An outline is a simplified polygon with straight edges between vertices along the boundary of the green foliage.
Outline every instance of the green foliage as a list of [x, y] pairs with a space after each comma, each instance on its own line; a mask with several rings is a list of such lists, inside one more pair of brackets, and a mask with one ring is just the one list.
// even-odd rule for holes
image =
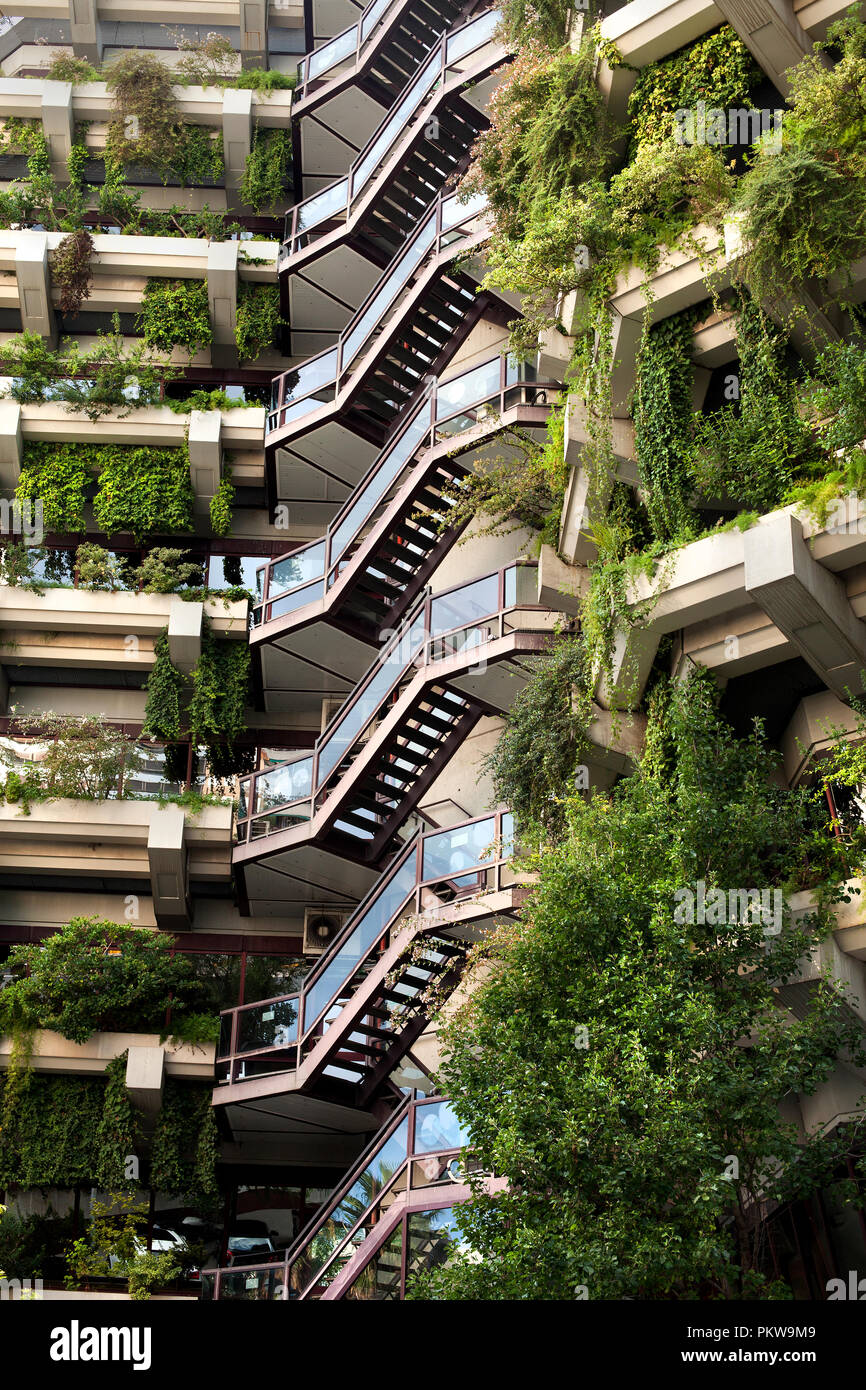
[[142, 300], [142, 306], [136, 327], [150, 348], [170, 352], [177, 346], [185, 348], [191, 357], [212, 343], [212, 330], [209, 316], [207, 282], [199, 280], [183, 280], [149, 279]]
[[[172, 1007], [171, 1035], [184, 1039], [184, 1017], [194, 1015], [194, 1004], [202, 996], [202, 986], [194, 978], [192, 965], [184, 955], [172, 955], [173, 938], [151, 929], [89, 917], [77, 917], [39, 944], [16, 945], [11, 949], [5, 968], [16, 977], [0, 994], [0, 1031], [9, 1033], [24, 1028], [55, 1030], [73, 1042], [84, 1043], [96, 1031], [165, 1033], [165, 1012]], [[116, 1114], [109, 1124], [122, 1123]]]
[[174, 593], [202, 580], [202, 564], [198, 561], [185, 561], [183, 557], [189, 552], [178, 549], [166, 547], [156, 547], [148, 551], [141, 564], [134, 572], [134, 578], [145, 593]]
[[134, 1153], [140, 1137], [140, 1122], [126, 1086], [127, 1051], [111, 1060], [106, 1067], [102, 1110], [96, 1134], [97, 1163], [93, 1176], [98, 1187], [113, 1191], [123, 1187], [129, 1180], [126, 1175], [126, 1157]]
[[129, 1266], [137, 1257], [139, 1245], [147, 1225], [147, 1213], [137, 1194], [115, 1193], [105, 1202], [91, 1201], [88, 1233], [71, 1244], [67, 1253], [68, 1272], [65, 1281], [68, 1288], [74, 1289], [92, 1279], [124, 1275]]
[[751, 90], [764, 81], [764, 76], [743, 42], [729, 25], [723, 25], [718, 31], [688, 46], [661, 62], [647, 64], [639, 72], [628, 103], [629, 129], [633, 148], [645, 142], [657, 145], [665, 142], [674, 132], [674, 114], [681, 109], [695, 109], [699, 100], [703, 100], [708, 108], [751, 107]]
[[84, 543], [77, 548], [75, 556], [75, 564], [78, 580], [78, 587], [90, 590], [106, 590], [113, 591], [127, 587], [127, 575], [123, 563], [114, 555], [106, 549], [94, 543]]
[[564, 636], [538, 661], [527, 684], [519, 691], [511, 706], [504, 729], [492, 753], [486, 758], [485, 771], [492, 779], [496, 801], [506, 803], [514, 813], [521, 833], [539, 826], [552, 833], [563, 821], [563, 799], [574, 789], [574, 773], [587, 746], [587, 717], [580, 689], [585, 678], [583, 646], [577, 638]]
[[130, 1298], [134, 1301], [148, 1301], [154, 1288], [165, 1286], [182, 1273], [182, 1266], [177, 1257], [172, 1251], [155, 1252], [138, 1251], [126, 1265]]
[[250, 153], [247, 157], [239, 191], [240, 201], [257, 213], [270, 207], [284, 207], [290, 196], [292, 149], [290, 132], [280, 129], [267, 130], [256, 124]]
[[692, 411], [691, 395], [693, 375], [691, 348], [694, 325], [699, 311], [693, 308], [668, 318], [652, 328], [646, 336], [639, 355], [634, 410], [636, 452], [642, 483], [646, 491], [647, 507], [655, 535], [668, 541], [690, 535], [694, 532], [693, 517], [689, 503], [692, 487], [690, 467]]
[[[29, 765], [26, 779], [31, 799], [50, 799], [65, 798], [99, 800], [116, 793], [124, 772], [132, 774], [141, 768], [140, 756], [126, 738], [121, 728], [106, 721], [99, 715], [57, 715], [49, 711], [35, 715], [16, 715], [16, 727], [22, 736], [45, 741], [45, 748], [38, 761]], [[0, 748], [0, 762], [12, 763], [16, 756], [13, 748]]]
[[[67, 337], [59, 350], [51, 349], [40, 335], [28, 332], [9, 338], [0, 349], [0, 362], [5, 373], [13, 377], [12, 387], [2, 393], [22, 402], [62, 399], [66, 411], [82, 413], [95, 421], [112, 411], [121, 419], [135, 408], [159, 402], [163, 381], [172, 379], [176, 372], [168, 362], [157, 359], [144, 341], [127, 351], [116, 314], [112, 332], [98, 334], [96, 343], [84, 346]], [[135, 392], [130, 389], [131, 381], [135, 382]]]
[[442, 529], [463, 527], [474, 521], [473, 535], [502, 534], [524, 528], [539, 531], [545, 541], [555, 545], [558, 538], [559, 519], [567, 480], [564, 458], [564, 414], [560, 408], [550, 412], [545, 443], [541, 446], [529, 432], [518, 426], [505, 427], [498, 436], [504, 452], [495, 456], [484, 455], [474, 460], [470, 469], [452, 491], [442, 495], [448, 509], [442, 513], [439, 523]]
[[165, 1088], [163, 1102], [154, 1134], [151, 1158], [151, 1184], [155, 1188], [188, 1198], [211, 1199], [217, 1195], [216, 1166], [218, 1151], [216, 1124], [212, 1108], [210, 1087], [167, 1080]]
[[[553, 49], [565, 43], [575, 12], [568, 0], [541, 0], [537, 3], [532, 3], [528, 0], [505, 0], [499, 7], [502, 17], [502, 25], [505, 35], [515, 45], [523, 45], [530, 39], [537, 38]], [[592, 5], [589, 12], [596, 8]]]
[[97, 449], [88, 445], [76, 446], [86, 452], [100, 469], [98, 489], [92, 505], [96, 526], [110, 536], [122, 531], [131, 532], [139, 542], [153, 535], [193, 530], [193, 498], [187, 448], [133, 448], [121, 445], [107, 445]]
[[262, 407], [259, 402], [232, 397], [222, 388], [216, 388], [210, 391], [204, 389], [192, 391], [189, 396], [182, 399], [167, 396], [163, 403], [176, 413], [185, 415], [193, 410], [203, 410], [257, 409]]
[[866, 25], [851, 16], [830, 28], [826, 42], [841, 45], [841, 60], [826, 66], [820, 45], [791, 71], [790, 113], [785, 116], [782, 150], [764, 146], [739, 188], [737, 204], [743, 215], [743, 233], [749, 249], [741, 264], [742, 275], [757, 300], [799, 289], [805, 280], [844, 271], [866, 246]]
[[72, 1237], [73, 1223], [71, 1217], [58, 1218], [52, 1207], [44, 1214], [34, 1214], [24, 1217], [16, 1217], [7, 1209], [0, 1207], [0, 1270], [5, 1277], [22, 1279], [47, 1276], [56, 1263], [63, 1247]]
[[[713, 677], [701, 674], [684, 686], [660, 687], [643, 767], [604, 795], [568, 800], [566, 833], [533, 860], [540, 881], [521, 923], [503, 926], [476, 958], [489, 967], [445, 1031], [442, 1082], [470, 1136], [473, 1161], [510, 1181], [506, 1192], [478, 1195], [456, 1211], [466, 1248], [422, 1290], [428, 1297], [572, 1300], [582, 1284], [591, 1300], [785, 1297], [762, 1262], [766, 1230], [748, 1217], [753, 1203], [809, 1196], [826, 1182], [850, 1139], [842, 1134], [800, 1136], [780, 1115], [779, 1102], [793, 1092], [811, 1094], [834, 1072], [840, 1048], [863, 1056], [862, 1033], [839, 984], [823, 976], [799, 1018], [778, 1007], [777, 985], [796, 976], [800, 960], [828, 931], [831, 919], [821, 897], [812, 913], [796, 920], [785, 907], [779, 935], [767, 936], [760, 920], [689, 924], [679, 909], [685, 887], [769, 884], [786, 891], [847, 877], [820, 794], [779, 786], [774, 755], [759, 735], [738, 741], [717, 714]], [[739, 1156], [739, 1180], [726, 1179], [726, 1158]]]
[[193, 691], [188, 710], [189, 732], [193, 743], [206, 746], [208, 765], [215, 776], [232, 775], [234, 743], [246, 727], [244, 714], [248, 691], [250, 650], [246, 641], [218, 641], [206, 624], [203, 630], [201, 655], [192, 675]]
[[26, 441], [24, 445], [21, 470], [15, 493], [18, 499], [41, 500], [43, 508], [43, 524], [46, 531], [61, 533], [82, 531], [85, 525], [84, 508], [86, 498], [92, 483], [92, 471], [87, 449], [75, 444], [34, 441]]
[[263, 352], [275, 345], [280, 326], [285, 322], [280, 315], [279, 287], [275, 285], [257, 284], [242, 281], [239, 285], [235, 334], [239, 357], [242, 361], [254, 360]]
[[739, 410], [732, 404], [716, 412], [697, 417], [694, 472], [697, 485], [708, 497], [730, 496], [743, 506], [765, 512], [781, 503], [813, 448], [810, 430], [799, 413], [795, 386], [785, 362], [782, 339], [758, 307], [746, 299], [740, 306], [737, 331], [740, 372], [740, 395]]
[[163, 629], [155, 644], [155, 661], [147, 682], [147, 696], [142, 735], [166, 742], [172, 742], [180, 739], [182, 730], [181, 715], [181, 700], [186, 683], [183, 675], [174, 666], [171, 661], [167, 629]]
[[5, 1105], [9, 1076], [3, 1078], [3, 1122], [0, 1128], [0, 1182], [4, 1186], [18, 1184], [23, 1187], [72, 1187], [93, 1182], [100, 1163], [98, 1142], [106, 1086], [103, 1080], [68, 1076], [52, 1077], [28, 1074], [26, 1087], [11, 1108]]
[[234, 498], [235, 493], [230, 470], [221, 479], [217, 490], [210, 502], [210, 519], [214, 535], [220, 537], [227, 536], [231, 529]]
[[76, 84], [103, 80], [100, 71], [91, 64], [87, 59], [75, 57], [71, 54], [61, 51], [54, 51], [52, 55], [52, 61], [45, 75], [47, 80]]

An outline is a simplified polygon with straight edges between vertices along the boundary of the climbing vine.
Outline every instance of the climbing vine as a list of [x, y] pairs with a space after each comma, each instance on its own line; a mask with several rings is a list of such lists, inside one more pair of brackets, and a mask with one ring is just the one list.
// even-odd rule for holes
[[185, 348], [191, 357], [212, 342], [212, 331], [209, 314], [207, 282], [199, 280], [183, 280], [149, 279], [146, 286], [136, 327], [150, 348], [170, 352], [177, 346]]
[[217, 490], [210, 502], [210, 516], [212, 528], [215, 536], [220, 537], [226, 536], [231, 528], [235, 490], [232, 482], [230, 469], [221, 479]]
[[212, 1199], [217, 1195], [216, 1164], [218, 1153], [216, 1126], [212, 1108], [210, 1087], [167, 1080], [165, 1088], [163, 1102], [154, 1134], [151, 1157], [151, 1187], [189, 1198]]
[[88, 445], [77, 446], [99, 471], [99, 483], [93, 506], [94, 518], [98, 528], [110, 536], [122, 531], [130, 531], [138, 542], [151, 535], [192, 530], [193, 495], [186, 448], [131, 448], [127, 446], [109, 445], [96, 449]]
[[46, 531], [61, 533], [83, 531], [85, 523], [84, 505], [93, 480], [90, 451], [82, 446], [66, 442], [27, 441], [24, 445], [21, 469], [15, 495], [20, 500], [41, 501], [43, 509], [43, 526]]
[[290, 192], [292, 153], [291, 136], [288, 131], [276, 129], [267, 130], [256, 124], [250, 153], [247, 157], [239, 191], [240, 200], [256, 213], [273, 206], [282, 207], [286, 202]]
[[279, 329], [284, 322], [280, 314], [279, 289], [276, 285], [256, 284], [241, 281], [239, 285], [236, 322], [236, 341], [239, 357], [242, 361], [255, 359], [263, 352], [275, 345]]
[[157, 638], [154, 651], [155, 661], [147, 681], [147, 695], [142, 732], [144, 736], [165, 742], [172, 742], [180, 739], [182, 730], [181, 713], [181, 700], [186, 684], [184, 677], [171, 662], [167, 628]]
[[667, 541], [688, 537], [694, 529], [690, 498], [693, 488], [689, 464], [692, 448], [692, 378], [691, 348], [694, 325], [700, 313], [696, 307], [664, 320], [646, 334], [639, 353], [634, 408], [636, 454], [650, 518], [656, 536]]

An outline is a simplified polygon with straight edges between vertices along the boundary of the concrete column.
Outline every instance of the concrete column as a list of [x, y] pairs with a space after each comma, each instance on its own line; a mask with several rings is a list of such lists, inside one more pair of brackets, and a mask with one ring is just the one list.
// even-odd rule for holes
[[74, 124], [72, 102], [72, 83], [46, 81], [43, 88], [42, 105], [42, 125], [49, 152], [52, 174], [62, 182], [68, 182], [67, 160], [74, 142]]
[[189, 920], [191, 915], [188, 893], [188, 868], [184, 837], [184, 812], [180, 807], [171, 805], [163, 807], [154, 806], [148, 836], [148, 855], [154, 913], [159, 923], [168, 920]]
[[541, 545], [538, 568], [538, 603], [554, 611], [574, 616], [579, 614], [581, 603], [589, 589], [589, 571], [585, 568], [565, 563], [550, 545]]
[[97, 10], [97, 0], [70, 0], [69, 11], [71, 37], [74, 55], [86, 59], [97, 66], [102, 60], [102, 45]]
[[743, 42], [783, 96], [789, 94], [790, 86], [783, 74], [812, 50], [812, 43], [796, 17], [789, 0], [715, 0], [716, 7], [735, 30]]
[[184, 674], [190, 674], [197, 663], [201, 653], [201, 635], [203, 615], [203, 602], [187, 602], [178, 595], [172, 595], [170, 604], [168, 628], [168, 640], [170, 656], [173, 665]]
[[235, 336], [237, 308], [237, 274], [239, 245], [237, 241], [209, 243], [207, 258], [207, 279], [209, 311], [213, 334], [211, 353], [214, 366], [237, 366], [238, 358]]
[[614, 418], [627, 419], [631, 412], [632, 397], [636, 384], [636, 361], [643, 330], [642, 317], [635, 318], [625, 317], [613, 308], [611, 389], [612, 411]]
[[599, 673], [594, 696], [603, 709], [636, 709], [639, 704], [659, 646], [660, 634], [651, 627], [633, 627], [626, 630], [620, 630], [615, 636], [610, 678], [603, 672]]
[[9, 684], [7, 675], [1, 664], [0, 667], [0, 712], [7, 713], [9, 706]]
[[57, 327], [51, 299], [51, 285], [48, 258], [48, 233], [36, 231], [23, 231], [15, 234], [15, 265], [23, 329], [40, 334], [53, 347], [57, 342]]
[[744, 534], [744, 562], [745, 590], [828, 686], [843, 701], [864, 688], [862, 676], [866, 668], [866, 625], [854, 615], [842, 580], [814, 559], [805, 541], [800, 521], [787, 511], [773, 514]]
[[239, 0], [241, 57], [244, 68], [267, 68], [269, 64], [268, 53], [268, 0]]
[[128, 1049], [126, 1076], [126, 1088], [132, 1103], [139, 1111], [149, 1115], [155, 1115], [161, 1109], [165, 1074], [165, 1053], [163, 1047], [135, 1045]]
[[227, 88], [223, 95], [223, 148], [225, 164], [225, 177], [226, 191], [232, 207], [238, 204], [237, 195], [244, 175], [246, 163], [252, 147], [253, 122], [252, 117], [252, 91]]
[[222, 471], [222, 457], [221, 434], [222, 418], [220, 411], [191, 411], [188, 438], [188, 446], [190, 465], [190, 473], [197, 511], [206, 512], [213, 497], [218, 489]]
[[[586, 564], [595, 556], [596, 548], [590, 534], [592, 523], [606, 514], [615, 477], [608, 471], [591, 481], [590, 471], [583, 465], [583, 453], [590, 439], [585, 406], [580, 397], [572, 396], [569, 400], [564, 433], [565, 460], [571, 469], [562, 511], [559, 549], [564, 560], [571, 564]], [[630, 420], [613, 419], [611, 430], [611, 442], [616, 478], [634, 485], [639, 480], [635, 461], [634, 426]]]
[[23, 447], [21, 424], [21, 404], [11, 399], [5, 399], [0, 402], [0, 491], [12, 492], [17, 484], [20, 474]]

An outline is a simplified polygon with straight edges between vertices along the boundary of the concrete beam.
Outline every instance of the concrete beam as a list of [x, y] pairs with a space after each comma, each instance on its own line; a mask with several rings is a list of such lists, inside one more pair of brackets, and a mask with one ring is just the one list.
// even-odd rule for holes
[[236, 339], [237, 291], [239, 242], [235, 241], [209, 243], [207, 253], [207, 280], [209, 313], [213, 334], [211, 349], [211, 359], [214, 366], [236, 366], [238, 362]]
[[579, 615], [581, 602], [589, 590], [589, 573], [585, 568], [574, 566], [563, 561], [551, 546], [542, 544], [538, 566], [538, 603], [546, 608], [573, 616]]
[[188, 888], [188, 864], [184, 838], [184, 812], [179, 806], [168, 805], [163, 807], [153, 806], [148, 836], [147, 850], [154, 911], [158, 921], [189, 921], [191, 916]]
[[863, 673], [866, 668], [866, 625], [854, 615], [842, 581], [813, 558], [805, 541], [801, 523], [790, 512], [773, 513], [744, 534], [744, 588], [827, 685], [842, 700], [863, 690]]
[[197, 511], [206, 511], [219, 486], [222, 472], [222, 416], [220, 411], [191, 411], [188, 438], [188, 447], [191, 479]]
[[784, 73], [812, 51], [812, 43], [796, 17], [789, 0], [715, 0], [716, 7], [739, 36], [757, 62], [783, 96], [788, 95], [791, 89]]
[[626, 630], [619, 630], [615, 636], [610, 675], [600, 671], [596, 684], [595, 698], [603, 709], [634, 710], [639, 704], [659, 646], [660, 633], [652, 628], [633, 627]]
[[189, 675], [197, 663], [201, 653], [201, 637], [203, 614], [203, 604], [199, 602], [187, 602], [177, 595], [172, 595], [170, 605], [168, 627], [168, 638], [170, 657], [173, 665], [183, 673]]
[[102, 58], [102, 45], [97, 10], [97, 0], [69, 0], [69, 10], [70, 32], [74, 56], [86, 59], [95, 65], [101, 64]]
[[0, 490], [7, 492], [13, 491], [19, 479], [23, 452], [21, 413], [21, 403], [11, 399], [5, 399], [0, 402]]
[[252, 117], [253, 91], [228, 88], [223, 92], [223, 148], [225, 164], [225, 183], [230, 209], [239, 205], [238, 193], [252, 146], [253, 122]]
[[52, 347], [57, 345], [57, 327], [51, 297], [51, 282], [48, 258], [48, 233], [36, 231], [26, 231], [17, 233], [15, 247], [15, 269], [23, 330], [39, 333]]
[[239, 16], [241, 59], [244, 68], [265, 68], [269, 67], [268, 46], [268, 0], [239, 0]]
[[162, 1046], [135, 1045], [128, 1048], [126, 1075], [126, 1088], [132, 1103], [138, 1110], [148, 1115], [156, 1115], [161, 1108], [165, 1076], [165, 1052]]
[[75, 125], [73, 113], [73, 88], [71, 83], [50, 81], [45, 81], [43, 85], [42, 104], [42, 126], [48, 149], [52, 172], [61, 182], [68, 182], [67, 160], [75, 138]]
[[[856, 714], [828, 690], [804, 698], [797, 707], [780, 741], [784, 769], [789, 785], [796, 786], [813, 766], [827, 751], [833, 743], [832, 730], [851, 736], [858, 732], [859, 722]], [[849, 741], [856, 745], [862, 741], [858, 734], [858, 738], [849, 737]]]
[[602, 476], [593, 479], [581, 460], [590, 438], [585, 404], [578, 396], [570, 396], [567, 409], [564, 432], [565, 461], [571, 469], [562, 511], [559, 544], [560, 555], [569, 564], [586, 564], [595, 556], [596, 547], [591, 537], [592, 523], [606, 514], [615, 479], [637, 486], [639, 478], [635, 457], [634, 426], [630, 420], [613, 419], [611, 433], [611, 444], [615, 474], [605, 469]]

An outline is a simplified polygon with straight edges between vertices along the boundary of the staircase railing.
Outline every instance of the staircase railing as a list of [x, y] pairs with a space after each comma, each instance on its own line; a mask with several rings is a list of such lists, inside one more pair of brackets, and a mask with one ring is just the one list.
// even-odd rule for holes
[[393, 635], [317, 741], [312, 754], [303, 754], [241, 778], [237, 828], [238, 842], [257, 840], [288, 825], [311, 820], [327, 792], [332, 775], [345, 764], [410, 668], [424, 668], [451, 655], [466, 651], [480, 664], [485, 646], [518, 626], [518, 611], [542, 611], [535, 598], [537, 563], [518, 560], [507, 567], [439, 593], [423, 595], [398, 631]]
[[382, 161], [427, 97], [447, 79], [451, 67], [492, 42], [501, 17], [497, 10], [489, 10], [451, 31], [446, 31], [433, 47], [421, 70], [410, 79], [388, 114], [353, 163], [347, 176], [296, 205], [287, 213], [283, 246], [284, 258], [326, 234], [333, 219], [348, 213], [374, 176]]
[[404, 7], [406, 0], [371, 0], [362, 13], [360, 20], [337, 35], [328, 42], [304, 57], [297, 65], [297, 84], [295, 88], [295, 102], [299, 101], [308, 95], [308, 89], [315, 89], [312, 84], [318, 85], [341, 63], [351, 66], [359, 63], [373, 36], [378, 34], [381, 23], [394, 12]]
[[462, 1152], [467, 1139], [448, 1100], [433, 1098], [405, 1100], [368, 1147], [345, 1179], [300, 1235], [282, 1263], [202, 1272], [203, 1297], [219, 1299], [248, 1298], [286, 1300], [303, 1300], [320, 1298], [394, 1203], [418, 1188], [432, 1192], [458, 1180]]
[[267, 417], [266, 436], [335, 399], [353, 362], [383, 325], [385, 317], [430, 253], [435, 257], [458, 241], [467, 240], [474, 229], [467, 224], [474, 223], [486, 206], [486, 200], [481, 194], [463, 202], [457, 194], [439, 194], [427, 215], [402, 247], [340, 335], [335, 346], [316, 355], [299, 366], [281, 374], [273, 379], [271, 408]]
[[398, 433], [390, 440], [329, 526], [324, 537], [267, 562], [258, 572], [258, 588], [261, 598], [253, 610], [253, 625], [261, 625], [323, 597], [343, 572], [345, 554], [353, 546], [390, 489], [394, 488], [418, 453], [471, 428], [489, 416], [502, 416], [515, 405], [550, 405], [557, 399], [560, 383], [534, 381], [534, 368], [499, 355], [443, 382], [436, 378], [401, 423]]
[[[451, 901], [499, 891], [505, 886], [503, 873], [512, 858], [513, 817], [501, 810], [444, 830], [433, 830], [410, 841], [354, 913], [298, 991], [223, 1011], [216, 1073], [219, 1084], [234, 1083], [277, 1071], [296, 1071], [308, 1052], [331, 1027], [340, 1027], [333, 1008], [353, 981], [362, 979], [390, 944], [394, 933], [406, 917], [419, 917], [425, 912], [425, 899], [434, 888]], [[432, 915], [426, 930], [436, 930], [437, 922]]]

